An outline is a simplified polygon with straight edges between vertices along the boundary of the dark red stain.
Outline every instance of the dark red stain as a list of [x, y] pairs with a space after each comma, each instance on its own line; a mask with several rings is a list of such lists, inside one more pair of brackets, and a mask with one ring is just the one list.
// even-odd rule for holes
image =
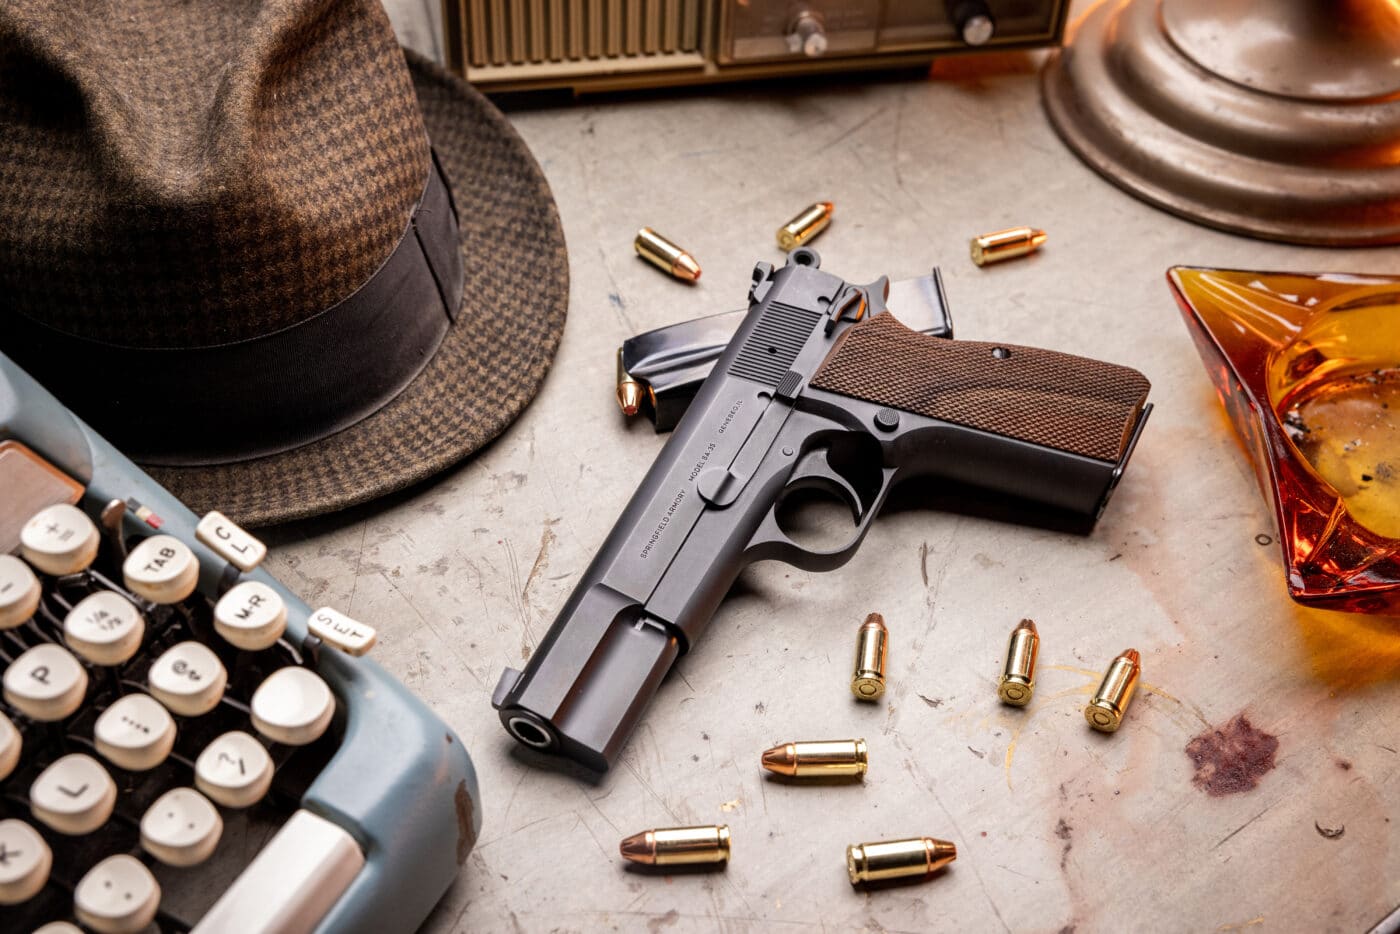
[[1353, 764], [1349, 760], [1343, 759], [1339, 759], [1335, 761], [1338, 768], [1344, 771], [1349, 771], [1353, 768]]
[[1255, 728], [1243, 714], [1238, 714], [1222, 727], [1208, 730], [1192, 739], [1184, 749], [1196, 768], [1192, 783], [1212, 797], [1245, 792], [1255, 788], [1262, 777], [1276, 766], [1275, 755], [1279, 745], [1277, 737]]

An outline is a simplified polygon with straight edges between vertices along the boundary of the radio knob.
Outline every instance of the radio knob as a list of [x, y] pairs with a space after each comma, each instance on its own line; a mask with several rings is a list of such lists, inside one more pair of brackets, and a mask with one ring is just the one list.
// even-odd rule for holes
[[951, 18], [960, 39], [969, 46], [982, 46], [994, 36], [996, 25], [988, 5], [982, 0], [961, 0], [951, 4]]
[[792, 21], [786, 38], [789, 50], [794, 54], [800, 53], [810, 57], [818, 57], [824, 54], [828, 47], [828, 43], [823, 23], [820, 15], [809, 10], [802, 10]]

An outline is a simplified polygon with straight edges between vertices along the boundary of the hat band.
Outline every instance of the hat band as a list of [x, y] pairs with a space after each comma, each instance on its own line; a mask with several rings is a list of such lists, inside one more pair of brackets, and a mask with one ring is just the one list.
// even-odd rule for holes
[[139, 348], [107, 343], [68, 334], [18, 314], [7, 323], [6, 351], [74, 411], [137, 462], [159, 466], [201, 466], [249, 460], [297, 448], [343, 430], [381, 409], [410, 384], [437, 351], [460, 309], [465, 276], [456, 212], [434, 153], [425, 189], [395, 250], [359, 289], [329, 309], [283, 330], [230, 344], [190, 348]]

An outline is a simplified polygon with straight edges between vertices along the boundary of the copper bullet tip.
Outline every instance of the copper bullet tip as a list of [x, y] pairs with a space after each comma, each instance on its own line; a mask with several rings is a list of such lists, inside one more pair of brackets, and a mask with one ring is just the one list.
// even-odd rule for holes
[[642, 394], [639, 384], [634, 381], [628, 381], [618, 384], [617, 391], [618, 400], [622, 411], [627, 416], [634, 416], [639, 412]]
[[864, 621], [862, 628], [878, 629], [887, 631], [887, 627], [881, 614], [877, 613], [870, 613]]
[[621, 856], [627, 861], [646, 865], [653, 865], [656, 861], [656, 853], [651, 831], [644, 831], [629, 836], [622, 840], [619, 847]]
[[1130, 648], [1121, 654], [1123, 658], [1130, 661], [1136, 665], [1140, 666], [1141, 660], [1140, 654], [1136, 649]]
[[692, 282], [697, 281], [701, 277], [702, 271], [697, 261], [688, 253], [681, 253], [673, 262], [671, 271], [674, 276]]
[[1030, 238], [1033, 248], [1038, 248], [1044, 244], [1048, 237], [1047, 233], [1041, 229], [1033, 229]]
[[929, 850], [930, 858], [930, 870], [936, 870], [957, 859], [957, 849], [953, 842], [930, 838], [926, 838], [926, 844]]
[[1033, 620], [1027, 618], [1021, 620], [1016, 629], [1029, 631], [1033, 633], [1039, 632]]
[[792, 742], [775, 746], [765, 751], [762, 755], [761, 761], [763, 768], [776, 774], [791, 777], [796, 775], [797, 769], [797, 760], [796, 751]]

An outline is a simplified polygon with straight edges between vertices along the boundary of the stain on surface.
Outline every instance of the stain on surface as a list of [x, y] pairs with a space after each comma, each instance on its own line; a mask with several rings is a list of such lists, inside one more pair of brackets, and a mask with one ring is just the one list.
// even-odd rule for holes
[[1344, 759], [1337, 759], [1335, 763], [1340, 770], [1349, 771], [1353, 768], [1353, 764], [1351, 761]]
[[1055, 834], [1063, 843], [1060, 864], [1062, 872], [1067, 866], [1068, 858], [1073, 846], [1072, 835], [1072, 827], [1062, 816], [1057, 823]]
[[1315, 821], [1314, 827], [1321, 836], [1327, 839], [1337, 839], [1342, 837], [1345, 832], [1345, 825], [1340, 825], [1335, 828], [1324, 827], [1319, 822]]
[[940, 698], [931, 698], [922, 694], [918, 694], [918, 697], [928, 706], [932, 708], [938, 708], [943, 704], [943, 700]]
[[1186, 745], [1185, 752], [1196, 768], [1191, 783], [1213, 797], [1250, 791], [1258, 785], [1261, 778], [1276, 767], [1275, 755], [1279, 745], [1277, 737], [1255, 728], [1243, 714], [1238, 714], [1222, 727], [1205, 731], [1194, 738]]
[[441, 556], [429, 565], [417, 565], [417, 573], [424, 574], [440, 577], [445, 576], [451, 569], [448, 556]]
[[540, 541], [539, 550], [525, 581], [521, 594], [522, 602], [529, 606], [529, 592], [541, 574], [549, 568], [549, 552], [552, 545], [558, 540], [551, 527], [556, 522], [546, 522]]
[[657, 916], [648, 920], [647, 925], [648, 930], [652, 932], [660, 931], [664, 927], [674, 926], [678, 922], [680, 915], [676, 909], [672, 909], [662, 915]]

